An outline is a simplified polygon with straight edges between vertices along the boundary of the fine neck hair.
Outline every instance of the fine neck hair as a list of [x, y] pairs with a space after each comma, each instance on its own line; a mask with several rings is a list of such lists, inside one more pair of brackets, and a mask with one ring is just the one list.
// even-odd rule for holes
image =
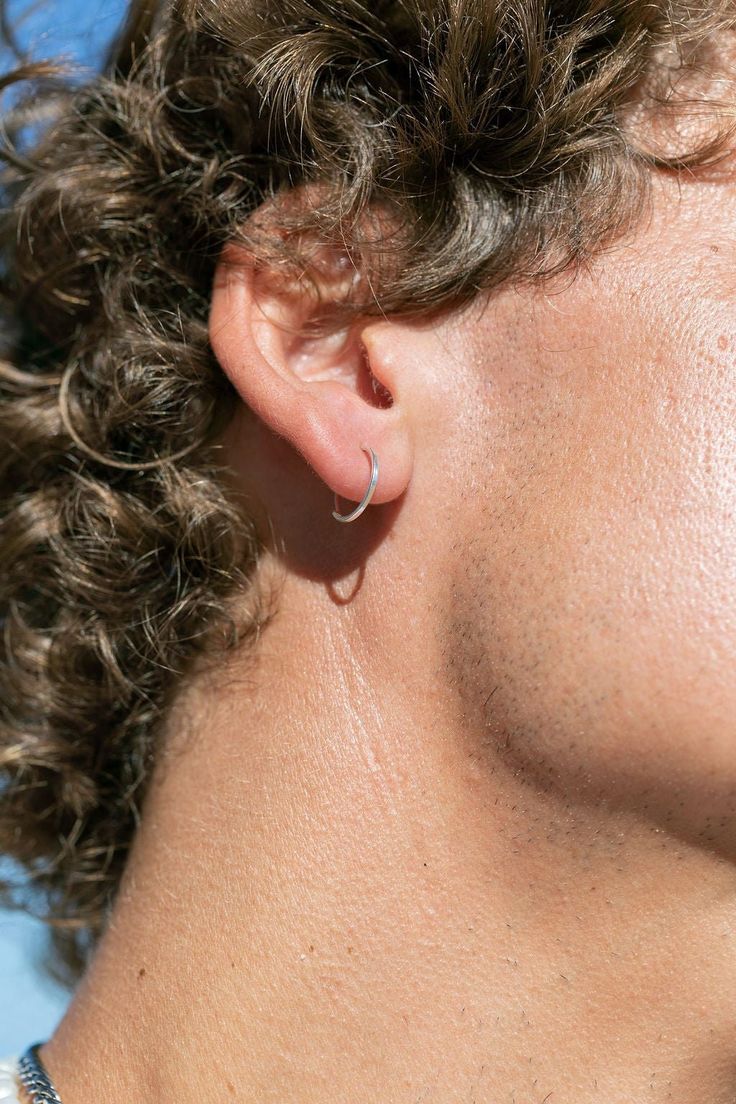
[[446, 663], [418, 584], [387, 549], [368, 564], [360, 592], [349, 605], [312, 582], [290, 577], [283, 587], [279, 615], [263, 636], [258, 658], [202, 679], [172, 715], [169, 746], [153, 785], [123, 888], [101, 947], [64, 1020], [43, 1053], [65, 1104], [169, 1099], [316, 1102], [566, 1100], [727, 1101], [732, 1087], [733, 959], [733, 869], [712, 854], [663, 835], [642, 816], [548, 792], [486, 747], [446, 690]]

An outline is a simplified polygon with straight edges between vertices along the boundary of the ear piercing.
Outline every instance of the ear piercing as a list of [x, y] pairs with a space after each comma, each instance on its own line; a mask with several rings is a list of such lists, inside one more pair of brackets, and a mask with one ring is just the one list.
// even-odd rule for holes
[[336, 493], [334, 497], [336, 509], [334, 510], [332, 515], [335, 520], [345, 523], [351, 522], [357, 519], [363, 512], [369, 504], [373, 496], [377, 484], [379, 471], [379, 464], [378, 459], [375, 453], [371, 448], [361, 445], [361, 449], [370, 456], [371, 462], [371, 471], [370, 480], [365, 494], [360, 502], [352, 511], [347, 514], [343, 515], [337, 511], [338, 503], [338, 497]]

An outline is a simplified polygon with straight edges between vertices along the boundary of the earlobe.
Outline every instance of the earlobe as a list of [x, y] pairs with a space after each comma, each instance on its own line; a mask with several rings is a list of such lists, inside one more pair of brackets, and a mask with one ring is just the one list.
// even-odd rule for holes
[[[210, 342], [219, 363], [245, 404], [276, 434], [286, 439], [341, 500], [341, 512], [352, 514], [346, 507], [363, 499], [374, 471], [364, 447], [372, 450], [378, 459], [378, 477], [370, 499], [375, 505], [398, 499], [410, 481], [413, 457], [408, 415], [383, 365], [393, 363], [385, 344], [391, 340], [384, 320], [380, 325], [380, 343], [371, 331], [380, 324], [357, 320], [342, 330], [313, 329], [316, 310], [324, 315], [325, 299], [314, 295], [314, 284], [281, 281], [257, 265], [244, 250], [230, 246], [224, 252], [215, 274], [210, 315]], [[378, 401], [372, 379], [393, 395], [390, 405]]]

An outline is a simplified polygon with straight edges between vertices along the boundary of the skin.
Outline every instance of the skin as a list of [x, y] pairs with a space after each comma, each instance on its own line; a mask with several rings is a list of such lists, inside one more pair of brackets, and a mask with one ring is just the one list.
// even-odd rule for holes
[[[94, 963], [44, 1055], [65, 1104], [151, 1100], [478, 1104], [731, 1104], [736, 1088], [736, 552], [736, 274], [736, 175], [728, 165], [706, 179], [655, 178], [650, 212], [634, 232], [578, 273], [542, 287], [504, 289], [433, 321], [359, 320], [346, 333], [304, 337], [313, 302], [305, 291], [284, 288], [232, 251], [214, 281], [212, 346], [242, 399], [223, 442], [235, 482], [268, 539], [257, 592], [278, 611], [254, 647], [194, 676], [176, 702], [120, 898]], [[369, 478], [361, 441], [374, 445], [382, 465], [377, 502], [352, 526], [332, 521], [333, 492], [357, 501]], [[328, 289], [346, 276], [338, 257], [322, 273]], [[393, 406], [377, 403], [370, 376], [389, 388]]]

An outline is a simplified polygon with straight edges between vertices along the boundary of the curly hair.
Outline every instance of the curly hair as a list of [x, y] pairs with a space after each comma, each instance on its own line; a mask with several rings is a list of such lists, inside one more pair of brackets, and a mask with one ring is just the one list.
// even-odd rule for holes
[[[236, 401], [208, 345], [207, 320], [213, 268], [225, 243], [237, 239], [259, 256], [276, 247], [254, 233], [249, 214], [309, 183], [319, 184], [316, 202], [284, 211], [283, 226], [355, 243], [362, 263], [375, 269], [368, 296], [351, 310], [413, 313], [458, 303], [510, 279], [540, 278], [576, 264], [625, 231], [641, 211], [653, 165], [676, 170], [711, 163], [721, 146], [711, 140], [663, 156], [636, 139], [624, 119], [633, 102], [666, 105], [681, 73], [701, 66], [713, 36], [734, 24], [731, 4], [699, 6], [650, 0], [338, 0], [133, 0], [124, 28], [99, 72], [80, 77], [53, 62], [22, 58], [6, 78], [0, 246], [5, 349], [0, 374], [0, 850], [21, 866], [23, 879], [5, 878], [5, 899], [34, 910], [50, 924], [56, 960], [77, 976], [104, 926], [135, 833], [166, 710], [195, 658], [231, 648], [258, 630], [258, 616], [234, 620], [231, 599], [251, 584], [259, 555], [254, 526], [234, 499], [214, 443]], [[391, 211], [391, 238], [370, 241], [360, 228], [375, 207]]]

